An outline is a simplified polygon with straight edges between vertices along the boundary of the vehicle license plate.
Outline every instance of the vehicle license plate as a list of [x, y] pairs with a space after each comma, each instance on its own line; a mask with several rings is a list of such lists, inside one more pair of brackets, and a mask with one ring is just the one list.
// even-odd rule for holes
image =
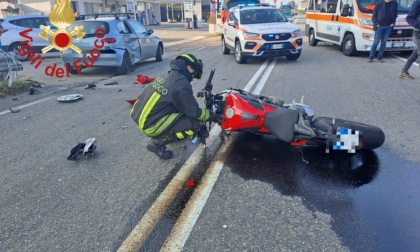
[[271, 47], [274, 49], [283, 49], [284, 48], [284, 44], [275, 44]]
[[391, 47], [404, 47], [404, 44], [406, 43], [402, 42], [393, 42], [393, 46]]
[[346, 150], [350, 153], [355, 153], [357, 147], [361, 146], [362, 142], [361, 141], [361, 136], [359, 131], [352, 130], [347, 128], [338, 127], [336, 133], [337, 137], [337, 141], [333, 141], [333, 150]]

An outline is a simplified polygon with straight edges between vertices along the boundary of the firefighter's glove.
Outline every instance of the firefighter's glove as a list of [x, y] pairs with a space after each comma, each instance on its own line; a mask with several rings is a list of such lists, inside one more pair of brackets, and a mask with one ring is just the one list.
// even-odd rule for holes
[[210, 111], [210, 115], [209, 120], [216, 123], [220, 124], [222, 121], [222, 116], [221, 116], [217, 114], [212, 111]]

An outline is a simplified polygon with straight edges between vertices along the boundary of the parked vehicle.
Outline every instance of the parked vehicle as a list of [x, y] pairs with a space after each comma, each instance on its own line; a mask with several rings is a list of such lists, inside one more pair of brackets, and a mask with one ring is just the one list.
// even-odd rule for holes
[[292, 6], [289, 4], [284, 4], [282, 5], [281, 5], [279, 9], [282, 14], [287, 18], [292, 18], [293, 16], [292, 10], [293, 10]]
[[217, 2], [221, 3], [221, 9], [220, 13], [221, 17], [221, 21], [222, 23], [226, 22], [229, 13], [229, 9], [230, 9], [239, 5], [255, 5], [260, 4], [260, 0], [222, 0]]
[[[240, 89], [229, 89], [213, 95], [211, 81], [216, 70], [213, 68], [205, 87], [197, 96], [204, 97], [206, 108], [211, 110], [222, 117], [220, 125], [225, 132], [249, 132], [259, 134], [270, 134], [282, 141], [290, 143], [295, 146], [315, 146], [324, 147], [327, 153], [334, 151], [346, 151], [349, 153], [354, 153], [358, 150], [363, 149], [371, 150], [379, 147], [384, 143], [385, 137], [383, 132], [380, 128], [373, 126], [341, 119], [325, 117], [314, 117], [314, 112], [310, 106], [303, 104], [303, 101], [286, 104], [282, 101], [275, 98], [261, 95], [256, 95]], [[201, 134], [205, 134], [201, 138], [204, 142], [206, 133], [201, 130]]]
[[[363, 51], [370, 52], [374, 39], [374, 35], [372, 19], [372, 15], [376, 2], [382, 0], [310, 0], [306, 15], [305, 35], [308, 36], [310, 46], [316, 46], [319, 41], [335, 44], [340, 46], [344, 55], [349, 56], [353, 56], [359, 51]], [[414, 0], [396, 0], [398, 3], [398, 17], [395, 25], [387, 41], [385, 51], [405, 52], [410, 53], [414, 48], [414, 43], [412, 42], [413, 28], [409, 26], [405, 19], [408, 12]]]
[[232, 49], [235, 53], [235, 58], [238, 64], [246, 63], [248, 57], [275, 57], [284, 56], [289, 60], [296, 60], [300, 57], [302, 49], [302, 37], [301, 30], [293, 24], [289, 22], [287, 18], [277, 9], [273, 7], [264, 5], [251, 6], [239, 6], [231, 8], [227, 20], [223, 25], [223, 31], [221, 36], [222, 44], [222, 54], [228, 55]]
[[[56, 29], [49, 21], [48, 16], [32, 15], [26, 16], [9, 16], [11, 17], [0, 18], [0, 22], [3, 28], [6, 32], [0, 37], [1, 41], [2, 47], [4, 51], [9, 51], [14, 52], [19, 60], [24, 61], [29, 55], [22, 56], [18, 54], [18, 49], [23, 45], [19, 42], [27, 40], [28, 39], [20, 35], [20, 31], [21, 32], [30, 28], [33, 30], [25, 34], [30, 37], [31, 37], [33, 41], [28, 43], [31, 47], [33, 52], [37, 52], [41, 53], [41, 49], [51, 44], [50, 42], [45, 40], [37, 35], [41, 32], [40, 25], [50, 26], [52, 30]], [[55, 50], [51, 50], [52, 53]]]
[[[71, 30], [77, 26], [83, 26], [85, 34], [83, 38], [79, 40], [73, 39], [73, 45], [83, 50], [80, 54], [72, 49], [68, 49], [62, 53], [62, 59], [69, 69], [70, 73], [75, 74], [80, 73], [82, 68], [91, 67], [114, 67], [118, 74], [126, 74], [130, 72], [134, 64], [154, 57], [158, 62], [162, 61], [162, 56], [164, 52], [164, 47], [160, 38], [153, 34], [153, 29], [147, 29], [137, 21], [127, 18], [116, 17], [105, 17], [82, 20], [74, 22], [67, 30]], [[92, 55], [92, 50], [99, 50], [101, 54], [96, 56]], [[98, 38], [98, 29], [103, 29], [104, 33]], [[101, 42], [94, 43], [99, 39]], [[98, 49], [98, 45], [103, 46]]]

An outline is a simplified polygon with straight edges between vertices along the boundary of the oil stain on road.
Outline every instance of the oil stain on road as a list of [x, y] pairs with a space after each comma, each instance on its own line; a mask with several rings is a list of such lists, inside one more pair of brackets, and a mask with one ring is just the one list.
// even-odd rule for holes
[[246, 180], [256, 180], [272, 184], [274, 188], [283, 194], [301, 198], [308, 209], [329, 214], [333, 220], [331, 224], [333, 229], [342, 240], [342, 244], [352, 251], [416, 251], [420, 246], [420, 216], [418, 212], [420, 208], [420, 188], [417, 184], [420, 180], [420, 167], [412, 163], [405, 161], [381, 148], [373, 151], [364, 151], [351, 155], [341, 153], [328, 156], [322, 148], [304, 148], [300, 151], [271, 137], [251, 134], [240, 134], [234, 147], [227, 164], [233, 172]]

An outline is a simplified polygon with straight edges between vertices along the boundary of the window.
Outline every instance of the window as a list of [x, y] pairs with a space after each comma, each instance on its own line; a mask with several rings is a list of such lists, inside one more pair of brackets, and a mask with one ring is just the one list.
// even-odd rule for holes
[[124, 34], [126, 34], [131, 33], [127, 26], [123, 20], [118, 20], [116, 25], [119, 32], [119, 33]]
[[110, 33], [109, 32], [109, 26], [107, 22], [97, 21], [80, 21], [73, 23], [68, 29], [69, 31], [73, 30], [75, 25], [78, 26], [84, 26], [83, 32], [87, 33], [86, 34], [85, 37], [93, 37], [97, 36], [95, 34], [96, 30], [100, 28], [104, 29], [106, 34]]
[[140, 34], [143, 33], [147, 33], [147, 29], [143, 27], [140, 23], [133, 20], [127, 20], [132, 29], [133, 29], [134, 33]]
[[93, 14], [102, 13], [102, 4], [94, 3], [84, 3], [85, 9], [85, 14]]
[[40, 26], [41, 25], [45, 25], [43, 26], [49, 25], [48, 19], [47, 18], [43, 18], [39, 17], [41, 18], [24, 18], [11, 21], [9, 22], [15, 25], [27, 28], [39, 28]]
[[351, 16], [355, 15], [353, 14], [354, 12], [354, 8], [353, 1], [351, 0], [340, 0], [340, 12], [341, 12], [344, 5], [348, 5], [350, 9], [350, 16]]

